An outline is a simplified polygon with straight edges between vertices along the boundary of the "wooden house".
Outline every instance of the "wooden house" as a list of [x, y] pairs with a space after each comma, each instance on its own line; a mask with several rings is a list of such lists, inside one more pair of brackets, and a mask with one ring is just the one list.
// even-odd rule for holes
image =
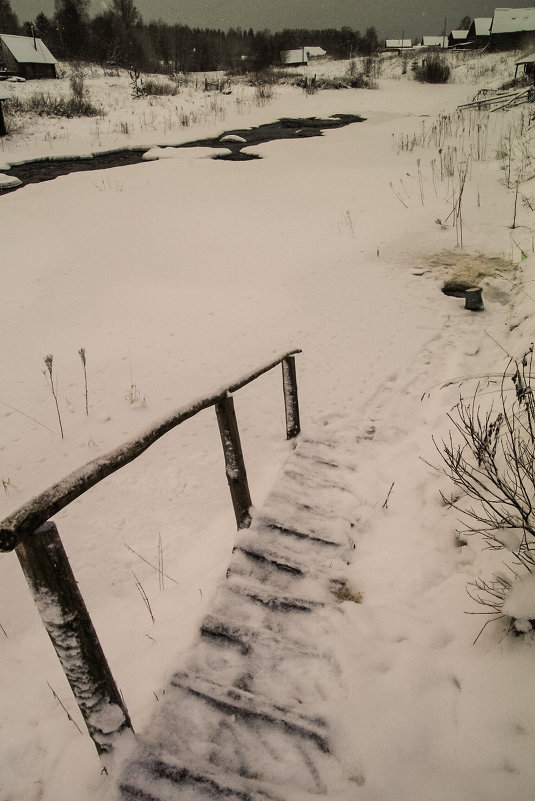
[[37, 37], [28, 37], [4, 34], [0, 34], [0, 63], [8, 73], [29, 79], [38, 78], [56, 78], [56, 60], [41, 39]]
[[523, 8], [495, 8], [490, 31], [490, 48], [496, 50], [511, 49], [529, 47], [535, 44], [535, 7], [527, 7]]
[[448, 36], [448, 47], [452, 48], [466, 45], [467, 41], [468, 34], [468, 30], [451, 30]]
[[482, 47], [487, 45], [490, 40], [490, 29], [492, 22], [492, 18], [474, 18], [469, 29], [467, 37], [468, 41], [472, 43], [474, 47]]

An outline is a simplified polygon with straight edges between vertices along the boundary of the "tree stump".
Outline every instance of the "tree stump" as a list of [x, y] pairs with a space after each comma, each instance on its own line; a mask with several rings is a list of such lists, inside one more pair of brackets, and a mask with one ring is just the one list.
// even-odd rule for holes
[[472, 287], [466, 290], [465, 303], [465, 309], [473, 311], [480, 311], [484, 310], [484, 306], [482, 298], [482, 289], [478, 287]]

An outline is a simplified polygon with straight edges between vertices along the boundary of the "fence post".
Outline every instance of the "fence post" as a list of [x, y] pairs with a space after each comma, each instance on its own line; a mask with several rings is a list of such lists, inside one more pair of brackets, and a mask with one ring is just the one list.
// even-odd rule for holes
[[250, 513], [251, 501], [248, 483], [232, 396], [227, 394], [215, 404], [216, 413], [224, 454], [227, 479], [234, 509], [238, 529], [250, 527], [251, 520]]
[[300, 423], [295, 363], [295, 357], [291, 355], [286, 357], [282, 361], [282, 366], [283, 386], [286, 417], [286, 426], [287, 440], [296, 437], [300, 432]]
[[99, 755], [112, 750], [114, 738], [124, 729], [133, 729], [127, 709], [115, 683], [65, 552], [55, 524], [49, 520], [22, 541], [15, 550], [47, 632], [52, 642]]

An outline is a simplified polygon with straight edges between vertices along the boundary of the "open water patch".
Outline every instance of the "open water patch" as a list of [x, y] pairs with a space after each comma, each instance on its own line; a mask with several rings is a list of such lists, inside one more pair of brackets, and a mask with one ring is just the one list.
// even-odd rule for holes
[[[187, 142], [175, 146], [176, 150], [181, 149], [204, 147], [223, 151], [212, 155], [213, 160], [251, 161], [262, 158], [259, 154], [241, 151], [245, 148], [276, 140], [308, 138], [322, 135], [325, 130], [335, 129], [366, 120], [362, 116], [353, 114], [336, 114], [326, 118], [284, 118], [252, 128], [230, 130], [216, 137]], [[44, 182], [74, 172], [100, 170], [145, 163], [144, 154], [151, 149], [147, 146], [135, 146], [80, 156], [58, 157], [46, 157], [12, 165], [9, 170], [9, 177], [17, 179], [22, 183], [16, 186], [0, 184], [0, 195], [14, 191], [27, 184]]]

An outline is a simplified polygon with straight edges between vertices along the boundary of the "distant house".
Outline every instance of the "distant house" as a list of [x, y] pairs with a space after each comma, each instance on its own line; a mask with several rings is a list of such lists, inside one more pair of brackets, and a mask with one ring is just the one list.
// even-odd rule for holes
[[41, 39], [34, 37], [26, 37], [14, 35], [0, 34], [0, 62], [7, 71], [27, 79], [40, 78], [56, 78], [56, 60]]
[[422, 47], [435, 48], [440, 48], [447, 47], [448, 39], [445, 35], [440, 36], [423, 36], [421, 43]]
[[298, 66], [307, 65], [309, 61], [315, 59], [323, 57], [326, 55], [326, 51], [322, 47], [316, 46], [304, 46], [298, 49], [287, 50], [280, 53], [281, 63], [286, 66]]
[[468, 30], [452, 30], [448, 37], [448, 47], [452, 48], [453, 47], [463, 46], [467, 44]]
[[492, 22], [492, 18], [474, 18], [468, 31], [467, 40], [477, 46], [484, 46], [488, 44], [490, 39], [490, 30]]
[[412, 47], [412, 39], [385, 39], [385, 48], [388, 50], [396, 50], [407, 49]]
[[490, 30], [490, 48], [495, 50], [520, 48], [535, 44], [535, 8], [530, 6], [525, 8], [496, 8]]

